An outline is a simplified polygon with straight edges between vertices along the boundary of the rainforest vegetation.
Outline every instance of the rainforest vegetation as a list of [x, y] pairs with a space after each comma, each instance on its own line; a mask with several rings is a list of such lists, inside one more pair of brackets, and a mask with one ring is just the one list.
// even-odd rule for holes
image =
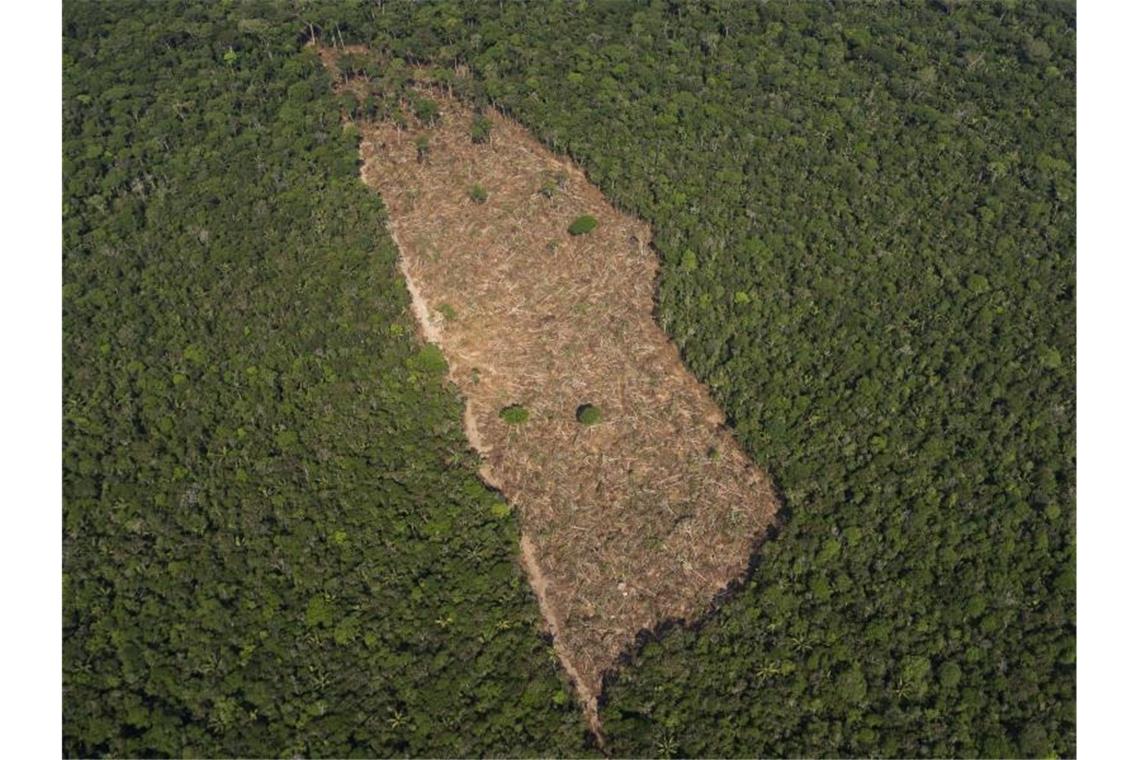
[[[474, 2], [64, 4], [64, 753], [70, 755], [363, 755], [578, 754], [591, 751], [570, 690], [539, 633], [537, 607], [513, 559], [518, 531], [509, 507], [479, 483], [439, 352], [416, 341], [379, 200], [358, 181], [357, 132], [340, 117], [404, 118], [399, 99], [424, 123], [436, 112], [405, 89], [415, 62], [477, 106], [500, 108], [581, 164], [614, 203], [650, 221], [662, 263], [658, 316], [696, 375], [708, 384], [744, 447], [781, 485], [787, 510], [781, 534], [761, 547], [748, 583], [699, 625], [658, 630], [609, 681], [601, 711], [609, 752], [621, 756], [987, 756], [1075, 754], [1075, 11], [1072, 3], [562, 2], [521, 4]], [[315, 35], [329, 45], [367, 44], [372, 54], [340, 65], [370, 83], [368, 98], [340, 97], [306, 41]], [[473, 123], [472, 139], [495, 139]]]
[[509, 508], [480, 483], [460, 425], [461, 405], [441, 382], [446, 366], [438, 349], [418, 347], [379, 199], [358, 180], [356, 137], [344, 128], [324, 67], [298, 44], [296, 24], [276, 12], [264, 20], [247, 15], [252, 6], [71, 3], [65, 13], [64, 167], [65, 491], [64, 574], [64, 754], [72, 756], [360, 756], [572, 753], [582, 745], [581, 715], [540, 631], [537, 609], [514, 559], [518, 534]]

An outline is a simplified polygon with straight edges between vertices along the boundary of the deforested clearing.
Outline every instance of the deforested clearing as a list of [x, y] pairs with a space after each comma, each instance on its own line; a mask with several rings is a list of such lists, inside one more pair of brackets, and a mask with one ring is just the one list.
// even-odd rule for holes
[[[525, 567], [554, 638], [556, 651], [575, 683], [596, 732], [596, 702], [605, 675], [634, 644], [638, 633], [671, 620], [693, 620], [703, 614], [721, 591], [746, 572], [753, 549], [776, 519], [777, 499], [768, 477], [742, 452], [705, 388], [685, 369], [678, 352], [652, 317], [657, 265], [648, 225], [616, 210], [573, 164], [552, 154], [519, 125], [492, 111], [490, 140], [472, 141], [473, 111], [439, 91], [429, 93], [441, 108], [434, 126], [401, 127], [391, 122], [361, 123], [364, 180], [382, 195], [424, 336], [439, 345], [449, 363], [449, 375], [466, 401], [465, 428], [484, 461], [483, 477], [502, 492], [520, 516]], [[486, 191], [477, 202], [469, 191], [476, 186]]]

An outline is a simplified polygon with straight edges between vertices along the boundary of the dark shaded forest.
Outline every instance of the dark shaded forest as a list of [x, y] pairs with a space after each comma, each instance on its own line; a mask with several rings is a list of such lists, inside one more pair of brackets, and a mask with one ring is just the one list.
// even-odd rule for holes
[[[577, 709], [538, 631], [535, 606], [512, 559], [517, 531], [508, 507], [480, 485], [436, 357], [416, 346], [379, 201], [358, 182], [355, 131], [340, 127], [341, 113], [397, 116], [410, 63], [435, 65], [435, 78], [479, 106], [497, 106], [580, 163], [614, 203], [651, 221], [662, 262], [658, 318], [726, 412], [743, 446], [782, 486], [789, 518], [780, 536], [763, 547], [746, 588], [699, 626], [660, 632], [610, 679], [602, 716], [613, 755], [1039, 756], [1075, 754], [1075, 11], [1071, 3], [914, 3], [613, 2], [601, 3], [65, 4], [64, 14], [65, 754], [176, 755], [578, 754], [586, 750]], [[304, 40], [313, 33], [329, 44], [369, 44], [375, 59], [344, 64], [370, 81], [370, 98], [339, 100]]]
[[582, 745], [580, 714], [539, 631], [538, 612], [514, 559], [518, 533], [509, 509], [481, 484], [459, 424], [461, 405], [444, 386], [438, 352], [418, 348], [380, 202], [358, 179], [356, 137], [343, 129], [325, 69], [298, 41], [294, 22], [245, 18], [243, 6], [138, 4], [68, 4], [65, 15], [64, 384], [64, 754], [78, 756], [355, 756], [573, 753]]

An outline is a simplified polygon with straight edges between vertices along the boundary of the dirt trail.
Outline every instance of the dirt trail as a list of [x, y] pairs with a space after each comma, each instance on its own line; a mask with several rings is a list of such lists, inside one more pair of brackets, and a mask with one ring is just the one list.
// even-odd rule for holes
[[[449, 375], [465, 399], [464, 429], [484, 463], [480, 475], [515, 507], [521, 524], [520, 560], [554, 640], [555, 651], [576, 688], [592, 733], [603, 740], [597, 705], [605, 674], [634, 645], [638, 633], [668, 620], [692, 620], [704, 614], [718, 594], [746, 571], [752, 550], [776, 518], [777, 500], [769, 479], [743, 454], [705, 388], [684, 368], [677, 351], [652, 318], [657, 266], [648, 225], [616, 211], [574, 165], [550, 153], [520, 126], [493, 112], [490, 143], [474, 145], [469, 132], [474, 113], [439, 92], [432, 93], [441, 110], [439, 123], [429, 128], [402, 129], [391, 123], [361, 123], [364, 180], [383, 196], [415, 315], [425, 338], [439, 346], [449, 362]], [[566, 227], [582, 213], [596, 217], [599, 226], [587, 235], [571, 236]], [[530, 416], [523, 424], [508, 424], [498, 414], [505, 406], [524, 405]], [[602, 410], [600, 424], [580, 424], [575, 412], [586, 403]], [[485, 203], [471, 199], [476, 183], [487, 191]]]
[[[528, 535], [524, 532], [520, 537], [520, 557], [529, 582], [536, 596], [541, 613], [553, 637], [555, 651], [568, 674], [577, 686], [588, 683], [576, 669], [573, 653], [568, 650], [565, 643], [566, 638], [560, 624], [557, 612], [548, 599], [547, 590], [549, 583], [539, 561], [535, 548]], [[579, 686], [579, 696], [586, 719], [591, 732], [601, 745], [604, 741], [598, 710], [598, 695], [583, 689]]]
[[[413, 314], [425, 339], [430, 342], [438, 345], [441, 341], [442, 335], [439, 327], [432, 316], [432, 312], [420, 290], [409, 272], [406, 258], [399, 256], [399, 265], [409, 292]], [[394, 230], [389, 230], [399, 250], [403, 250], [399, 240]]]

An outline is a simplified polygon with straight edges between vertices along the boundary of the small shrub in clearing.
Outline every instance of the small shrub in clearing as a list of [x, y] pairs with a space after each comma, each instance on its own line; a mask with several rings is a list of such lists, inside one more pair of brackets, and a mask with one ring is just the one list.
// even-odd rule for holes
[[469, 190], [469, 198], [476, 203], [483, 203], [487, 200], [488, 196], [486, 189], [479, 184], [474, 184]]
[[546, 198], [553, 198], [558, 191], [564, 189], [569, 177], [565, 171], [560, 170], [552, 174], [545, 174], [540, 191]]
[[417, 119], [423, 124], [429, 126], [436, 124], [439, 121], [440, 111], [438, 104], [433, 100], [425, 98], [417, 98], [413, 105], [413, 110]]
[[435, 344], [427, 343], [418, 352], [407, 359], [407, 364], [410, 369], [432, 375], [441, 375], [446, 373], [448, 369], [448, 364], [442, 352]]
[[492, 123], [486, 116], [480, 114], [475, 116], [472, 123], [470, 132], [472, 141], [477, 144], [482, 144], [487, 142], [491, 133]]
[[518, 404], [514, 404], [501, 409], [499, 415], [507, 424], [520, 424], [526, 422], [529, 417], [529, 413], [526, 408]]
[[600, 409], [591, 404], [585, 404], [578, 407], [576, 415], [578, 422], [586, 426], [594, 425], [601, 421], [602, 417], [602, 413]]
[[569, 226], [568, 230], [570, 234], [575, 236], [585, 234], [595, 229], [598, 224], [597, 220], [593, 216], [587, 215], [583, 215], [575, 219], [573, 223]]

